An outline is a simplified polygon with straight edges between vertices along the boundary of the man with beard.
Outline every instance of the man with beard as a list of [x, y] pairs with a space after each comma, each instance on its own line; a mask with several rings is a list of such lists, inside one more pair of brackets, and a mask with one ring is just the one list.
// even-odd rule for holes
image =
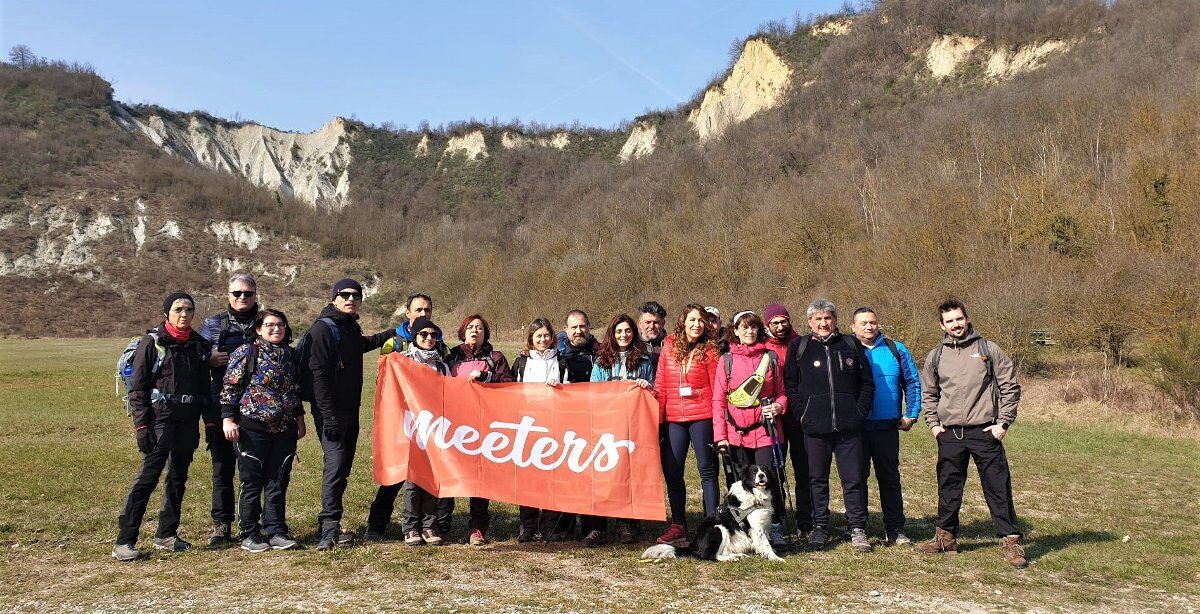
[[353, 534], [342, 530], [340, 524], [343, 513], [342, 499], [353, 464], [359, 433], [359, 420], [363, 375], [363, 354], [381, 347], [396, 332], [390, 328], [370, 336], [363, 335], [358, 320], [363, 298], [363, 289], [357, 281], [345, 277], [333, 284], [330, 301], [309, 330], [311, 348], [307, 364], [300, 367], [311, 370], [312, 392], [312, 412], [315, 426], [324, 454], [322, 489], [322, 508], [318, 517], [318, 550], [331, 550], [336, 544], [353, 542]]
[[[800, 424], [799, 415], [789, 411], [784, 413], [778, 420], [784, 438], [784, 446], [791, 461], [794, 476], [796, 507], [795, 527], [803, 535], [812, 531], [812, 501], [809, 488], [808, 469], [808, 458], [803, 441], [803, 430]], [[788, 347], [799, 335], [794, 331], [788, 310], [782, 304], [772, 303], [764, 308], [764, 319], [768, 332], [767, 348], [776, 353], [779, 365], [786, 365]]]
[[[219, 405], [219, 399], [230, 354], [236, 348], [249, 342], [248, 333], [252, 332], [259, 308], [256, 290], [256, 280], [252, 275], [238, 273], [228, 280], [227, 308], [206, 318], [201, 329], [201, 336], [213, 346], [208, 360], [211, 368], [211, 390], [214, 407]], [[234, 482], [237, 457], [232, 443], [224, 437], [220, 424], [205, 422], [206, 445], [212, 460], [212, 494], [211, 513], [213, 528], [208, 544], [212, 548], [235, 543], [230, 529], [234, 518]]]
[[664, 326], [667, 313], [664, 307], [656, 301], [649, 301], [642, 304], [638, 309], [639, 313], [637, 323], [640, 337], [647, 345], [653, 364], [657, 364], [658, 356], [661, 351], [662, 343], [666, 336]]
[[1001, 541], [1001, 555], [1014, 568], [1024, 568], [1027, 563], [1023, 549], [1013, 501], [1010, 470], [1002, 440], [1016, 419], [1021, 390], [1013, 362], [996, 343], [985, 340], [974, 331], [964, 303], [956, 299], [949, 299], [938, 306], [940, 326], [945, 334], [942, 343], [927, 355], [920, 375], [926, 420], [938, 444], [937, 470], [939, 499], [934, 538], [915, 549], [926, 554], [958, 551], [959, 516], [969, 460], [974, 460], [997, 535]]
[[[562, 378], [565, 383], [590, 382], [591, 372], [600, 343], [591, 335], [589, 319], [584, 311], [576, 309], [567, 314], [564, 330], [558, 334], [558, 349], [567, 367], [567, 375]], [[553, 531], [550, 541], [565, 541], [571, 539], [575, 531], [576, 519], [575, 514], [544, 510], [542, 516], [552, 519], [544, 522], [552, 522]], [[595, 530], [605, 534], [607, 527], [607, 519], [585, 515], [580, 518], [580, 527], [585, 537]]]

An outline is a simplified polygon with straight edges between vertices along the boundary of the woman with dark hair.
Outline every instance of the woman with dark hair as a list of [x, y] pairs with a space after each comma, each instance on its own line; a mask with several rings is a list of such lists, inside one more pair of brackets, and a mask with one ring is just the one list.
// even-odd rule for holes
[[[541, 383], [552, 386], [558, 386], [567, 378], [567, 365], [564, 358], [558, 354], [556, 346], [556, 335], [553, 324], [547, 318], [537, 318], [527, 327], [525, 345], [521, 353], [513, 362], [512, 374], [516, 382]], [[561, 513], [527, 506], [519, 506], [519, 519], [520, 525], [517, 541], [523, 543], [533, 541], [539, 532], [545, 541], [552, 541], [559, 537], [555, 531], [557, 522], [561, 517]]]
[[136, 544], [149, 499], [165, 469], [167, 473], [154, 548], [177, 553], [191, 546], [177, 534], [188, 470], [199, 442], [199, 421], [203, 413], [206, 422], [216, 420], [211, 398], [208, 358], [210, 344], [190, 326], [195, 313], [195, 303], [191, 296], [182, 291], [175, 291], [163, 300], [163, 322], [138, 340], [128, 363], [128, 407], [134, 423], [137, 446], [142, 455], [141, 464], [125, 502], [119, 521], [119, 533], [111, 555], [119, 561], [131, 561], [141, 557]]
[[[721, 358], [713, 399], [714, 439], [718, 452], [730, 454], [734, 466], [740, 468], [753, 464], [770, 467], [774, 461], [772, 446], [783, 442], [780, 430], [780, 440], [773, 442], [765, 426], [782, 414], [787, 405], [781, 367], [776, 354], [766, 346], [767, 335], [762, 318], [750, 311], [741, 311], [734, 316], [725, 336], [730, 349]], [[786, 519], [781, 486], [776, 479], [770, 485], [775, 521], [770, 533], [771, 544], [777, 548], [787, 547], [787, 543], [783, 536], [782, 519]], [[726, 475], [726, 479], [730, 484], [736, 478]]]
[[299, 392], [299, 376], [296, 351], [291, 346], [291, 331], [286, 316], [278, 310], [264, 309], [258, 312], [250, 342], [240, 346], [231, 352], [220, 395], [224, 436], [238, 448], [238, 472], [241, 482], [239, 525], [242, 549], [251, 552], [292, 549], [300, 544], [287, 533], [285, 502], [298, 440], [305, 435], [304, 411]]
[[[597, 382], [627, 380], [642, 388], [650, 388], [653, 384], [656, 365], [646, 345], [642, 340], [635, 320], [627, 314], [619, 314], [609, 325], [591, 372], [590, 381]], [[583, 515], [580, 521], [582, 531], [585, 536], [582, 543], [583, 547], [595, 547], [607, 542], [607, 518]], [[618, 519], [616, 523], [616, 534], [618, 543], [633, 543], [640, 532], [640, 526], [633, 520]]]
[[[490, 344], [490, 325], [479, 313], [465, 317], [457, 331], [459, 341], [464, 342], [451, 350], [446, 359], [451, 376], [468, 378], [476, 381], [488, 383], [510, 382], [514, 380], [507, 358]], [[469, 501], [470, 509], [468, 527], [468, 541], [470, 545], [481, 546], [487, 543], [486, 534], [490, 524], [489, 500], [472, 496]], [[444, 534], [449, 533], [449, 525], [454, 506], [453, 499], [449, 499], [449, 503], [439, 510], [439, 521], [443, 523], [441, 529]]]
[[716, 340], [706, 322], [704, 306], [688, 304], [678, 318], [675, 332], [664, 341], [656, 373], [654, 388], [663, 415], [665, 440], [660, 445], [663, 469], [671, 512], [670, 526], [656, 541], [679, 547], [687, 547], [685, 462], [689, 445], [695, 450], [702, 488], [705, 516], [714, 513], [719, 499], [716, 456], [712, 446], [713, 438], [712, 400], [714, 395], [719, 354]]

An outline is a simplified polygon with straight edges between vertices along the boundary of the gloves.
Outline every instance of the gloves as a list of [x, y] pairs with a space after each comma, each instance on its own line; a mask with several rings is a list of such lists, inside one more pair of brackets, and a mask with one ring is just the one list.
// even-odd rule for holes
[[152, 427], [139, 428], [135, 433], [135, 436], [138, 448], [141, 453], [146, 454], [153, 452], [157, 444], [157, 437]]
[[222, 429], [216, 424], [211, 424], [205, 423], [205, 435], [206, 449], [210, 449], [214, 444], [225, 440]]

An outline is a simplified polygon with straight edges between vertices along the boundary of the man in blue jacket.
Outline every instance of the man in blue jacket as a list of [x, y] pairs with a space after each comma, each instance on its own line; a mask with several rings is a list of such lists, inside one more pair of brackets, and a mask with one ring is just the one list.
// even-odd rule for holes
[[912, 542], [904, 533], [905, 520], [899, 468], [899, 430], [909, 431], [920, 414], [921, 390], [919, 374], [909, 349], [901, 342], [883, 337], [876, 312], [868, 307], [861, 307], [854, 312], [852, 328], [856, 336], [865, 349], [875, 384], [873, 404], [863, 426], [863, 443], [866, 478], [870, 475], [871, 465], [875, 468], [884, 520], [885, 542], [897, 545], [908, 545]]

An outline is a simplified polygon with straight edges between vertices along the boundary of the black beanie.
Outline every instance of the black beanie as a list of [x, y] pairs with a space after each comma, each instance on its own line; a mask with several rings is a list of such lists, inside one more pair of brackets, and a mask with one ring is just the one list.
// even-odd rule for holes
[[338, 292], [349, 289], [358, 291], [362, 295], [363, 290], [361, 285], [356, 280], [349, 278], [343, 278], [333, 284], [330, 301], [332, 301], [336, 299]]
[[443, 334], [441, 329], [427, 316], [421, 316], [416, 319], [409, 328], [409, 329], [412, 334], [414, 339], [419, 332], [427, 328], [433, 328], [436, 332], [439, 339], [441, 339]]
[[184, 299], [190, 302], [194, 309], [195, 305], [195, 302], [192, 296], [181, 290], [177, 290], [166, 297], [163, 304], [163, 314], [169, 314], [171, 307], [176, 300]]

